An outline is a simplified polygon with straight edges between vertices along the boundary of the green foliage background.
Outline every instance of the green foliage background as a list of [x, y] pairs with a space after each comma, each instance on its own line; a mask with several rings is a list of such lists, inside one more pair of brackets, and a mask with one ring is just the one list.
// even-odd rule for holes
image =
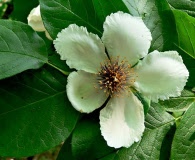
[[[183, 0], [118, 0], [79, 0], [75, 1], [61, 0], [31, 0], [27, 4], [25, 0], [14, 0], [12, 4], [14, 8], [10, 16], [10, 20], [0, 20], [0, 116], [0, 157], [25, 157], [34, 155], [40, 153], [56, 146], [64, 142], [57, 160], [72, 159], [84, 159], [117, 160], [156, 159], [165, 160], [169, 159], [186, 160], [190, 160], [195, 159], [195, 127], [194, 123], [195, 119], [194, 115], [195, 111], [195, 95], [191, 88], [195, 86], [195, 9], [195, 2]], [[146, 129], [141, 141], [133, 144], [130, 148], [122, 148], [116, 150], [107, 146], [105, 141], [101, 135], [99, 127], [98, 110], [89, 115], [78, 113], [71, 105], [66, 96], [66, 76], [71, 70], [67, 67], [65, 62], [61, 61], [55, 51], [51, 42], [45, 38], [43, 34], [34, 32], [31, 27], [27, 25], [27, 17], [31, 9], [40, 3], [41, 7], [41, 12], [44, 24], [51, 37], [55, 39], [58, 32], [65, 28], [70, 24], [75, 23], [80, 26], [85, 26], [89, 31], [99, 35], [101, 37], [103, 30], [103, 24], [105, 17], [111, 13], [119, 11], [127, 12], [134, 16], [141, 16], [146, 25], [151, 31], [153, 39], [150, 51], [157, 50], [161, 51], [170, 50], [177, 50], [183, 58], [185, 64], [190, 72], [190, 76], [186, 87], [181, 96], [168, 100], [150, 104], [142, 98], [146, 113], [145, 123]], [[1, 17], [4, 18], [4, 12], [2, 8], [7, 8], [9, 4], [4, 4], [1, 8]]]

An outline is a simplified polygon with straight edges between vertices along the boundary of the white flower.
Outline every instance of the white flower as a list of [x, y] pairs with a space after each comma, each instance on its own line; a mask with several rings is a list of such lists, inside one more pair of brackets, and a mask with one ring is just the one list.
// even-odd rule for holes
[[27, 18], [28, 22], [28, 26], [29, 25], [36, 31], [41, 32], [45, 31], [45, 34], [48, 39], [52, 40], [52, 39], [47, 31], [44, 26], [41, 15], [40, 10], [40, 5], [39, 5], [35, 8], [33, 8]]
[[176, 51], [159, 52], [155, 51], [149, 54], [148, 53], [152, 38], [150, 31], [145, 25], [141, 18], [133, 17], [127, 13], [117, 12], [107, 17], [103, 26], [104, 30], [102, 40], [96, 35], [88, 32], [86, 28], [73, 24], [59, 33], [54, 43], [56, 50], [60, 55], [62, 60], [65, 60], [69, 67], [77, 69], [78, 71], [73, 72], [68, 76], [67, 91], [68, 97], [74, 108], [81, 112], [89, 113], [100, 107], [108, 100], [107, 106], [100, 111], [100, 120], [101, 132], [106, 141], [109, 146], [117, 148], [124, 146], [127, 147], [140, 140], [144, 130], [144, 115], [143, 106], [136, 96], [132, 93], [131, 88], [133, 88], [140, 92], [141, 94], [155, 102], [173, 97], [179, 96], [185, 85], [189, 74], [181, 58]]

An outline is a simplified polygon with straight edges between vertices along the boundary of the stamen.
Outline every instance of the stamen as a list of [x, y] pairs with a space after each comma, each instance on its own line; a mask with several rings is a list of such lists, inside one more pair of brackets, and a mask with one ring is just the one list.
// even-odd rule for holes
[[113, 56], [110, 60], [106, 60], [104, 63], [100, 63], [100, 70], [97, 75], [98, 85], [99, 83], [99, 88], [105, 92], [105, 93], [110, 95], [111, 96], [120, 96], [120, 93], [125, 90], [128, 90], [132, 85], [137, 77], [137, 76], [134, 71], [135, 70], [131, 68], [131, 66], [125, 58], [121, 61], [119, 61], [120, 57], [118, 55], [114, 60]]

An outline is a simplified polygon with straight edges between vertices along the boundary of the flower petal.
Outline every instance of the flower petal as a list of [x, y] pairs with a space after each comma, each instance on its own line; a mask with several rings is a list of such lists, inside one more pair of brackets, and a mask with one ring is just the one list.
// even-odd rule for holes
[[39, 32], [44, 31], [45, 31], [45, 27], [44, 27], [40, 12], [40, 6], [39, 4], [36, 8], [32, 9], [30, 13], [27, 18], [28, 22], [28, 26], [29, 25], [36, 31], [41, 31]]
[[100, 115], [100, 120], [101, 132], [104, 138], [109, 146], [117, 148], [124, 147], [130, 147], [134, 142], [138, 142], [141, 138], [142, 135], [145, 128], [144, 123], [144, 115], [143, 106], [139, 100], [130, 91], [129, 95], [121, 95], [121, 97], [114, 97], [110, 99], [106, 107], [101, 110]]
[[108, 16], [107, 17], [103, 27], [104, 27], [104, 31], [102, 39], [107, 49], [110, 56], [113, 57], [120, 55], [122, 60], [125, 56], [131, 65], [132, 65], [136, 63], [140, 58], [142, 58], [147, 55], [151, 42], [152, 38], [151, 34], [149, 30], [146, 26], [143, 21], [140, 17], [134, 17], [129, 14], [121, 12], [117, 12]]
[[62, 60], [67, 60], [66, 62], [69, 66], [70, 68], [74, 68], [78, 70], [83, 70], [92, 73], [97, 73], [98, 70], [100, 66], [100, 63], [108, 59], [105, 53], [105, 49], [103, 44], [98, 36], [94, 34], [88, 32], [86, 28], [84, 27], [78, 27], [77, 25], [73, 24], [68, 27], [69, 28], [64, 29], [59, 33], [58, 33], [57, 38], [58, 39], [54, 40], [54, 43], [56, 50], [60, 55]]
[[71, 103], [75, 109], [81, 112], [89, 113], [100, 107], [101, 107], [108, 97], [102, 90], [98, 90], [98, 88], [94, 88], [94, 85], [97, 83], [96, 76], [97, 75], [89, 73], [79, 70], [81, 71], [76, 72], [72, 72], [68, 77], [67, 90], [67, 94], [69, 99]]
[[145, 96], [155, 102], [158, 102], [158, 99], [165, 100], [165, 99], [169, 99], [169, 97], [175, 97], [180, 96], [181, 92], [183, 89], [187, 81], [189, 74], [189, 73], [186, 67], [183, 63], [183, 61], [176, 51], [172, 51], [162, 52], [155, 51], [151, 53], [145, 58], [135, 67], [135, 72], [137, 73], [138, 77], [135, 83], [134, 84], [136, 89]]

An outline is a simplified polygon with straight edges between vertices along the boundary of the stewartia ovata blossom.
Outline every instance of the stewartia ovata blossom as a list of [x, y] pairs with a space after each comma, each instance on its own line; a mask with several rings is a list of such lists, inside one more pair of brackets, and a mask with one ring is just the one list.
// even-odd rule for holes
[[54, 41], [55, 49], [60, 55], [62, 60], [66, 60], [67, 65], [78, 70], [73, 72], [68, 76], [67, 91], [68, 97], [74, 108], [81, 112], [89, 113], [100, 107], [108, 100], [107, 104], [100, 112], [100, 120], [101, 132], [108, 145], [112, 147], [118, 148], [123, 146], [128, 147], [140, 140], [145, 128], [144, 123], [144, 116], [143, 105], [130, 89], [133, 88], [139, 92], [145, 97], [155, 102], [173, 97], [179, 96], [185, 85], [189, 74], [181, 58], [176, 51], [172, 51], [162, 52], [154, 51], [148, 54], [148, 50], [150, 46], [152, 38], [150, 31], [145, 25], [141, 18], [132, 16], [126, 13], [118, 12], [107, 16], [103, 26], [104, 30], [101, 40], [97, 35], [88, 32], [85, 27], [80, 27], [74, 24], [62, 30]]
[[28, 25], [32, 27], [35, 31], [41, 32], [45, 31], [45, 34], [48, 39], [52, 40], [52, 39], [47, 31], [44, 26], [41, 15], [40, 10], [40, 5], [36, 6], [38, 7], [33, 8], [27, 18], [28, 22]]

